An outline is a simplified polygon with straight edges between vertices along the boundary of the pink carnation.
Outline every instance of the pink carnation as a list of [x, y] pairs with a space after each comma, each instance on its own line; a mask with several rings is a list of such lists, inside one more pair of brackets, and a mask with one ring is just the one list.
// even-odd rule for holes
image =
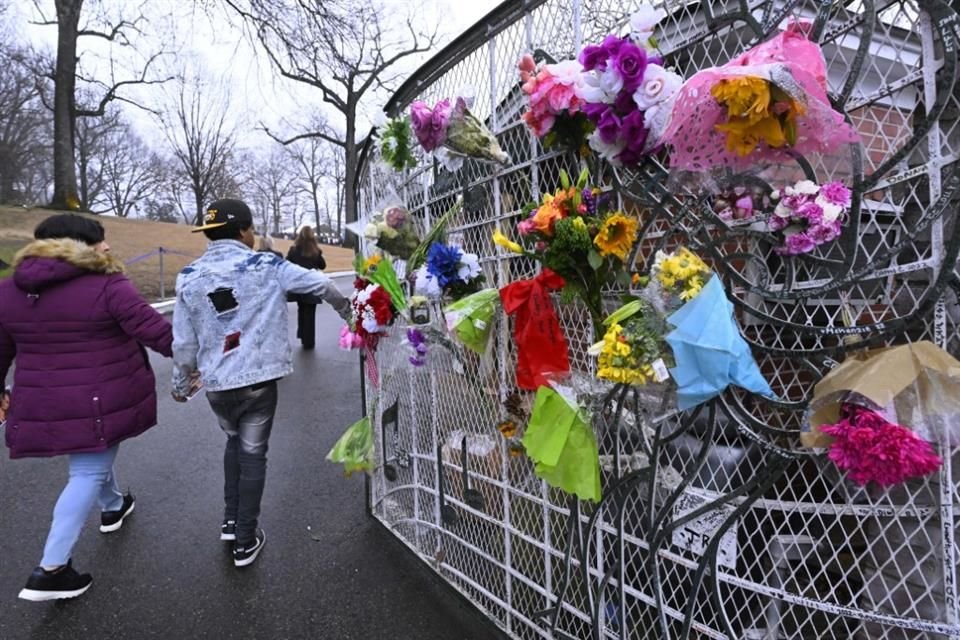
[[844, 207], [850, 206], [851, 200], [851, 192], [842, 182], [836, 181], [821, 186], [820, 194], [829, 202]]
[[778, 253], [789, 255], [798, 255], [808, 253], [814, 249], [816, 245], [812, 239], [804, 232], [797, 232], [787, 237], [784, 246], [778, 249]]
[[842, 407], [840, 421], [835, 424], [820, 426], [821, 431], [835, 438], [827, 456], [856, 483], [863, 486], [873, 481], [884, 487], [895, 485], [912, 478], [918, 478], [936, 471], [942, 463], [930, 443], [922, 439], [905, 427], [888, 422], [876, 412], [854, 405], [847, 404]]
[[810, 202], [808, 201], [800, 206], [795, 212], [795, 216], [806, 220], [809, 224], [814, 225], [818, 224], [822, 221], [824, 212], [822, 208], [814, 202]]
[[343, 326], [340, 332], [339, 343], [339, 347], [344, 350], [356, 349], [362, 347], [364, 343], [362, 338], [357, 334], [351, 331], [348, 326]]

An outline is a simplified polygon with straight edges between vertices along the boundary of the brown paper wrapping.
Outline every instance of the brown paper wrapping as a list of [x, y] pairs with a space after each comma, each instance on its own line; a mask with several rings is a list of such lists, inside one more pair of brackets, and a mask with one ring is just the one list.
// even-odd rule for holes
[[801, 442], [805, 447], [824, 448], [832, 444], [832, 438], [818, 430], [819, 426], [838, 422], [841, 405], [850, 393], [859, 394], [881, 408], [894, 407], [898, 419], [904, 426], [913, 427], [918, 419], [936, 416], [960, 416], [960, 362], [928, 340], [915, 343], [872, 350], [854, 354], [830, 372], [816, 385], [811, 403], [811, 416], [801, 433]]

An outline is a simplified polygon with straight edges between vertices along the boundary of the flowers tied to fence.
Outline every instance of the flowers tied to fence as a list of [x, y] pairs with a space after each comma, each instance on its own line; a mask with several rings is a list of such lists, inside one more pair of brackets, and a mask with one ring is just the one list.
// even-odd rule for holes
[[366, 239], [371, 241], [380, 249], [398, 258], [405, 260], [410, 258], [419, 245], [420, 241], [415, 222], [405, 206], [398, 204], [393, 204], [374, 214], [369, 220], [364, 228], [363, 234]]
[[380, 134], [380, 150], [383, 161], [395, 171], [399, 172], [408, 169], [413, 169], [417, 163], [412, 151], [412, 142], [413, 134], [409, 117], [402, 116], [390, 120], [384, 125], [383, 130]]
[[545, 194], [539, 203], [530, 203], [524, 209], [528, 217], [517, 224], [517, 230], [524, 246], [508, 239], [504, 234], [497, 232], [493, 238], [495, 243], [511, 251], [529, 256], [561, 276], [566, 283], [564, 291], [566, 300], [578, 297], [585, 303], [598, 328], [603, 320], [602, 287], [619, 282], [625, 285], [629, 283], [627, 260], [634, 243], [639, 223], [637, 219], [612, 208], [612, 199], [603, 194], [601, 189], [588, 185], [589, 172], [585, 169], [573, 185], [565, 171], [560, 172], [560, 188], [551, 194]]
[[840, 236], [851, 200], [851, 191], [839, 181], [831, 182], [821, 186], [810, 180], [803, 180], [774, 192], [771, 197], [778, 202], [768, 222], [770, 230], [781, 233], [783, 238], [781, 245], [775, 250], [782, 255], [797, 255], [811, 252], [818, 246], [831, 242]]
[[671, 149], [669, 161], [671, 171], [701, 173], [726, 168], [742, 170], [762, 164], [790, 160], [790, 154], [831, 153], [843, 145], [858, 142], [857, 133], [830, 104], [826, 84], [826, 64], [820, 46], [806, 38], [810, 24], [793, 21], [783, 32], [743, 53], [721, 66], [702, 70], [685, 82], [677, 95], [662, 141]]
[[432, 108], [422, 101], [412, 103], [410, 113], [414, 134], [425, 151], [432, 152], [444, 147], [459, 156], [486, 160], [502, 164], [509, 164], [509, 157], [501, 148], [496, 138], [484, 124], [469, 111], [465, 97], [456, 97], [452, 102], [449, 98], [440, 101]]
[[529, 128], [550, 147], [558, 142], [579, 150], [585, 140], [600, 157], [614, 165], [635, 165], [660, 148], [660, 137], [669, 115], [672, 100], [682, 84], [682, 77], [666, 69], [661, 58], [655, 54], [654, 28], [665, 15], [662, 10], [643, 5], [631, 18], [631, 36], [608, 35], [601, 44], [585, 46], [578, 59], [537, 67], [531, 55], [522, 56], [519, 64], [523, 90], [529, 100], [529, 110], [522, 116]]
[[426, 253], [426, 262], [415, 274], [415, 290], [420, 294], [433, 299], [445, 297], [455, 300], [478, 291], [485, 280], [477, 254], [464, 252], [459, 246], [451, 245], [441, 242], [433, 242]]

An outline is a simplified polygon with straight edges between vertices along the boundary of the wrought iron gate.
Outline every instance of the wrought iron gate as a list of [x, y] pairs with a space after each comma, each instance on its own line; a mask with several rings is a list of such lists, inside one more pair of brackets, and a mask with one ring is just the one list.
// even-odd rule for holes
[[[858, 129], [865, 145], [851, 158], [852, 174], [797, 159], [796, 169], [820, 179], [843, 178], [855, 186], [852, 223], [834, 249], [818, 258], [782, 259], [749, 224], [723, 223], [703, 198], [667, 186], [665, 169], [652, 161], [633, 171], [605, 171], [625, 206], [643, 209], [641, 264], [660, 246], [684, 243], [706, 258], [723, 279], [743, 330], [780, 401], [758, 399], [732, 390], [694, 412], [678, 413], [642, 397], [643, 390], [617, 390], [596, 425], [603, 464], [604, 497], [599, 506], [578, 503], [537, 480], [527, 459], [512, 456], [496, 428], [510, 406], [530, 401], [514, 394], [513, 349], [506, 318], [498, 318], [493, 351], [479, 358], [446, 339], [437, 309], [428, 367], [409, 368], [398, 331], [378, 348], [379, 386], [368, 394], [377, 430], [370, 507], [391, 531], [514, 638], [960, 639], [955, 519], [960, 499], [960, 439], [938, 442], [945, 463], [938, 476], [889, 491], [865, 491], [845, 482], [820, 452], [799, 447], [798, 434], [813, 384], [850, 350], [868, 345], [928, 339], [960, 355], [956, 221], [960, 143], [960, 90], [956, 85], [958, 17], [945, 3], [926, 0], [823, 2], [785, 0], [668, 1], [659, 42], [668, 63], [684, 75], [725, 61], [773, 32], [789, 15], [809, 19], [827, 58], [832, 101]], [[394, 189], [426, 226], [462, 196], [466, 206], [450, 226], [466, 250], [481, 254], [487, 281], [494, 287], [536, 274], [536, 265], [521, 257], [500, 255], [490, 240], [493, 231], [516, 223], [522, 205], [554, 187], [558, 168], [576, 169], [576, 159], [543, 150], [518, 119], [525, 101], [517, 86], [516, 63], [522, 53], [540, 50], [558, 61], [622, 28], [636, 5], [605, 0], [529, 0], [504, 3], [409, 79], [387, 107], [396, 114], [416, 99], [435, 101], [474, 86], [476, 114], [486, 120], [514, 161], [506, 170], [469, 162], [455, 174], [427, 162], [401, 176], [380, 165], [371, 146], [361, 162], [361, 209], [375, 210], [386, 192]], [[574, 369], [591, 371], [592, 324], [586, 311], [566, 304], [560, 310]], [[484, 501], [464, 500], [465, 478]]]

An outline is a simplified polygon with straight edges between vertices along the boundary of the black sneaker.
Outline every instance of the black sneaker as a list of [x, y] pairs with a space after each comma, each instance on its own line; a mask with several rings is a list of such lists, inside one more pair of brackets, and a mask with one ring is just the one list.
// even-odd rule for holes
[[47, 572], [41, 567], [37, 567], [30, 576], [25, 586], [20, 592], [18, 598], [30, 601], [38, 602], [77, 597], [87, 591], [92, 582], [91, 574], [79, 574], [72, 567], [71, 560], [65, 566], [52, 572]]
[[265, 545], [265, 532], [261, 529], [257, 529], [255, 533], [255, 539], [250, 543], [243, 545], [235, 545], [233, 552], [234, 562], [235, 566], [240, 567], [246, 566], [253, 563]]
[[225, 520], [221, 527], [220, 540], [225, 541], [234, 542], [236, 539], [236, 520]]
[[108, 533], [117, 531], [121, 528], [125, 518], [133, 512], [135, 505], [135, 497], [128, 493], [123, 498], [121, 509], [114, 511], [101, 512], [101, 525], [99, 529], [101, 533]]

